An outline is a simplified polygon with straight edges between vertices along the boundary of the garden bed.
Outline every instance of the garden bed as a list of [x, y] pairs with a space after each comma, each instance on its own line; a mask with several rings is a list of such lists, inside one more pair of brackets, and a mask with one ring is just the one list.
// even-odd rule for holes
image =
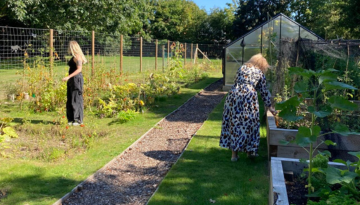
[[[268, 138], [268, 147], [269, 157], [275, 157], [294, 158], [299, 159], [304, 158], [308, 158], [308, 153], [301, 147], [296, 144], [290, 143], [286, 145], [282, 145], [281, 140], [290, 141], [294, 139], [298, 131], [297, 129], [289, 129], [277, 128], [274, 118], [269, 111], [267, 114], [268, 128], [269, 137]], [[335, 159], [342, 159], [344, 160], [353, 159], [353, 156], [348, 154], [348, 152], [355, 151], [359, 151], [360, 141], [360, 135], [353, 134], [346, 136], [342, 136], [338, 134], [330, 134], [323, 136], [319, 137], [314, 145], [316, 147], [320, 143], [325, 140], [331, 140], [337, 143], [337, 146], [327, 146], [326, 144], [322, 144], [318, 147], [319, 151], [328, 150], [332, 153], [330, 160]]]
[[[296, 179], [290, 182], [289, 178], [295, 179], [293, 178], [302, 174], [303, 169], [307, 167], [307, 165], [303, 163], [300, 163], [298, 159], [281, 158], [277, 157], [271, 157], [270, 182], [269, 204], [274, 205], [285, 205], [294, 204], [298, 205], [307, 204], [303, 202], [308, 199], [302, 194], [307, 194], [307, 189], [301, 189], [302, 186], [304, 188], [303, 184], [293, 184], [300, 181]], [[335, 167], [340, 168], [347, 168], [343, 164], [339, 163], [329, 162], [328, 164]], [[286, 188], [294, 187], [295, 189], [291, 190]], [[288, 185], [293, 182], [292, 186]]]

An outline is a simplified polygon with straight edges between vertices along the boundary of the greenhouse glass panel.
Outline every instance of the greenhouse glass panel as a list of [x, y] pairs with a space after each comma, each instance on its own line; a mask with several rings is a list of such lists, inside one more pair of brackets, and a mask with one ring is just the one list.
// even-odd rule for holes
[[260, 47], [261, 41], [261, 27], [259, 27], [259, 28], [248, 35], [244, 37], [244, 43], [246, 47], [248, 46], [252, 47], [256, 46]]
[[248, 61], [252, 56], [261, 52], [259, 45], [258, 47], [253, 46], [255, 47], [245, 47], [244, 52], [244, 62]]
[[269, 25], [272, 27], [271, 40], [276, 48], [277, 47], [279, 46], [280, 30], [280, 17], [282, 16], [280, 16], [275, 19], [271, 21]]
[[300, 28], [300, 37], [304, 39], [318, 40], [318, 37], [314, 35], [306, 30], [302, 28]]
[[242, 65], [242, 47], [238, 46], [239, 47], [230, 47], [226, 49], [226, 60], [225, 64], [226, 68], [225, 75], [225, 84], [231, 84], [231, 86], [234, 82], [234, 77], [236, 74], [237, 69]]
[[282, 17], [281, 30], [281, 37], [282, 39], [286, 38], [289, 39], [289, 38], [294, 40], [297, 41], [299, 36], [299, 26], [291, 21], [284, 17]]

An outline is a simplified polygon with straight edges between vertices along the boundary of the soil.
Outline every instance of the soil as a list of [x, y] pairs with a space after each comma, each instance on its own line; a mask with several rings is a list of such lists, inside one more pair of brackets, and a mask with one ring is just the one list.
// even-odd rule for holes
[[305, 186], [307, 184], [305, 179], [300, 179], [296, 177], [294, 179], [288, 180], [285, 181], [286, 185], [287, 192], [288, 196], [289, 204], [296, 205], [306, 205], [307, 203], [307, 199], [308, 199], [305, 195], [309, 194], [308, 193], [307, 187], [306, 189]]
[[150, 130], [141, 138], [121, 154], [78, 186], [70, 193], [69, 197], [63, 197], [62, 205], [87, 204], [120, 204], [135, 205], [146, 204], [157, 188], [160, 183], [174, 163], [177, 161], [192, 137], [202, 125], [207, 118], [209, 114], [221, 101], [227, 92], [221, 91], [222, 81], [220, 80], [209, 86], [197, 94], [184, 104], [177, 110], [166, 117]]

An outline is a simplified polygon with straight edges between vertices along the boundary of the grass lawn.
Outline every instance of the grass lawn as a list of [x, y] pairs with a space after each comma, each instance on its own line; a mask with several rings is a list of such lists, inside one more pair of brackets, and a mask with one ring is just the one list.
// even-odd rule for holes
[[[135, 119], [123, 124], [117, 123], [113, 119], [107, 118], [99, 119], [86, 112], [84, 121], [86, 127], [70, 127], [69, 129], [61, 128], [67, 132], [80, 132], [81, 129], [85, 130], [94, 129], [99, 133], [103, 132], [107, 134], [88, 139], [91, 144], [89, 149], [67, 154], [63, 157], [57, 158], [53, 161], [51, 157], [37, 158], [28, 158], [26, 152], [21, 150], [21, 144], [17, 147], [18, 152], [18, 156], [23, 154], [23, 157], [9, 158], [0, 158], [0, 193], [6, 193], [6, 197], [0, 196], [0, 204], [8, 205], [23, 204], [35, 205], [51, 204], [63, 196], [78, 184], [119, 154], [146, 132], [165, 116], [178, 107], [203, 88], [222, 77], [221, 71], [212, 72], [210, 77], [206, 79], [191, 85], [187, 88], [181, 88], [181, 93], [166, 99], [166, 101], [157, 101], [154, 106], [149, 107], [144, 114], [138, 115]], [[21, 124], [24, 117], [28, 120], [27, 124], [27, 128], [35, 127], [39, 131], [38, 136], [34, 135], [33, 142], [41, 147], [41, 144], [49, 143], [48, 139], [55, 137], [51, 136], [55, 126], [52, 122], [54, 118], [59, 117], [57, 113], [53, 112], [45, 113], [36, 113], [25, 111], [21, 111], [16, 107], [3, 104], [0, 108], [0, 116], [16, 118], [16, 123]], [[57, 142], [60, 146], [63, 141], [57, 134], [58, 139], [52, 139], [52, 142]], [[18, 141], [22, 140], [20, 135]]]
[[[155, 195], [150, 200], [149, 205], [164, 205], [175, 204], [192, 205], [211, 204], [209, 199], [217, 201], [215, 204], [227, 204], [232, 205], [236, 204], [253, 205], [260, 205], [268, 203], [269, 183], [266, 138], [266, 126], [264, 123], [265, 118], [262, 119], [261, 132], [261, 139], [259, 151], [260, 158], [252, 159], [248, 159], [245, 154], [240, 154], [240, 159], [236, 162], [230, 162], [231, 152], [230, 150], [219, 147], [219, 138], [221, 130], [222, 116], [224, 101], [216, 107], [202, 127], [193, 138], [182, 156], [179, 160], [172, 168], [160, 185], [159, 189]], [[265, 111], [261, 110], [261, 114]]]

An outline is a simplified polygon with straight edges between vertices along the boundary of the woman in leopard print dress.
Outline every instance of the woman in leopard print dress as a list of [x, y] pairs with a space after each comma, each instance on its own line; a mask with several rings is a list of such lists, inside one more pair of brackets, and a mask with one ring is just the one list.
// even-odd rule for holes
[[260, 54], [255, 55], [247, 62], [243, 66], [239, 68], [236, 75], [235, 82], [228, 94], [225, 102], [223, 116], [222, 128], [220, 140], [220, 146], [224, 148], [228, 148], [232, 150], [232, 161], [237, 161], [238, 157], [238, 152], [245, 152], [251, 156], [257, 156], [260, 139], [260, 126], [259, 107], [257, 91], [260, 91], [261, 96], [266, 106], [274, 116], [277, 112], [272, 108], [270, 98], [271, 97], [270, 93], [266, 87], [266, 80], [264, 74], [269, 66], [265, 58]]

